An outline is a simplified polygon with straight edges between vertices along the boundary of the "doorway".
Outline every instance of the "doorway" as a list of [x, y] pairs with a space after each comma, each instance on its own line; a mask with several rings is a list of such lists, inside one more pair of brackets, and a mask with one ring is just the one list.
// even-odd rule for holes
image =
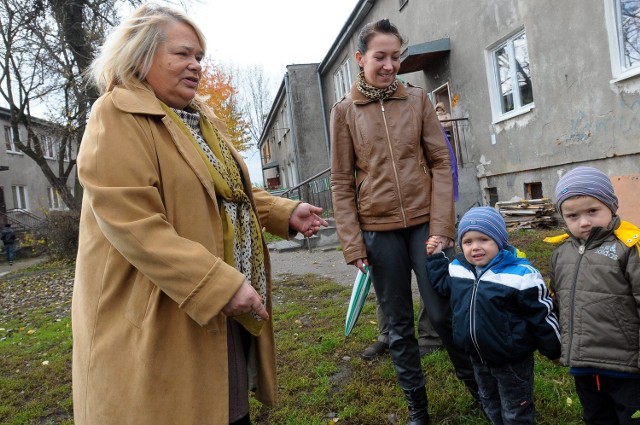
[[462, 168], [461, 153], [459, 140], [458, 121], [454, 119], [451, 113], [452, 109], [452, 100], [451, 98], [449, 82], [446, 83], [433, 90], [430, 96], [435, 109], [452, 146], [457, 163], [460, 168]]

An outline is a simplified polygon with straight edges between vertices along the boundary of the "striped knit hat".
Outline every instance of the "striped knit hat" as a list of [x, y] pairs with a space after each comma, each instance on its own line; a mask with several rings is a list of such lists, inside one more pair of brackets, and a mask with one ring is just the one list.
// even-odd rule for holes
[[506, 224], [500, 213], [493, 207], [486, 206], [473, 208], [466, 212], [459, 223], [458, 228], [458, 240], [461, 245], [462, 238], [466, 232], [474, 230], [485, 234], [493, 239], [501, 250], [508, 242], [508, 236], [506, 228]]
[[561, 214], [561, 206], [564, 201], [572, 197], [581, 195], [596, 198], [607, 206], [615, 215], [618, 208], [618, 200], [614, 192], [613, 186], [608, 176], [604, 173], [596, 168], [584, 166], [579, 166], [563, 175], [557, 183], [555, 192], [557, 209]]

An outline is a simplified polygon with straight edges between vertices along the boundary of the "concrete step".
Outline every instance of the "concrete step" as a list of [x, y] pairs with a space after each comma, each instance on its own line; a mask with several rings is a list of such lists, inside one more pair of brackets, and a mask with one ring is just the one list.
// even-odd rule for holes
[[273, 242], [267, 245], [269, 250], [281, 252], [292, 251], [298, 250], [302, 248], [300, 241], [296, 240], [283, 240], [279, 241]]

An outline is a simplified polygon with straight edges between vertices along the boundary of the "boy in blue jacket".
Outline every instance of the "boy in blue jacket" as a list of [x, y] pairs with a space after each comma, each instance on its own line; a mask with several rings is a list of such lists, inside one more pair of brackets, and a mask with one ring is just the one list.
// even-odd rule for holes
[[533, 399], [534, 362], [533, 353], [537, 350], [550, 359], [555, 360], [560, 356], [560, 332], [548, 289], [541, 275], [526, 258], [520, 258], [509, 244], [506, 225], [501, 215], [493, 207], [478, 207], [470, 210], [462, 217], [458, 229], [458, 239], [463, 252], [455, 257], [451, 263], [440, 246], [427, 245], [427, 270], [432, 285], [437, 292], [450, 298], [453, 315], [453, 341], [470, 355], [484, 413], [493, 424], [535, 424], [535, 411]]

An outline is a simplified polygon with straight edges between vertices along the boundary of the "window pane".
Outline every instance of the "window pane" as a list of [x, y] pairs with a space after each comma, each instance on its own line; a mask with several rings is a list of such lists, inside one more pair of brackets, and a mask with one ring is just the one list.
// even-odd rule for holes
[[527, 43], [525, 34], [522, 34], [514, 40], [514, 49], [516, 72], [520, 92], [521, 106], [529, 104], [533, 102], [533, 98], [531, 78], [531, 74]]
[[20, 208], [22, 209], [26, 209], [26, 204], [25, 187], [23, 186], [19, 186], [20, 202]]
[[640, 23], [640, 0], [620, 0], [620, 23], [623, 63], [626, 68], [632, 68], [640, 65], [640, 39], [639, 35]]
[[13, 196], [14, 208], [21, 209], [26, 209], [26, 200], [25, 187], [23, 186], [12, 186], [12, 194]]
[[4, 128], [4, 136], [5, 140], [6, 150], [11, 150], [10, 137], [10, 127], [6, 126]]
[[514, 109], [511, 77], [509, 56], [505, 45], [495, 52], [495, 60], [500, 93], [502, 114], [508, 112]]
[[342, 67], [344, 79], [344, 94], [349, 93], [351, 85], [351, 79], [349, 71], [349, 62], [345, 61]]

